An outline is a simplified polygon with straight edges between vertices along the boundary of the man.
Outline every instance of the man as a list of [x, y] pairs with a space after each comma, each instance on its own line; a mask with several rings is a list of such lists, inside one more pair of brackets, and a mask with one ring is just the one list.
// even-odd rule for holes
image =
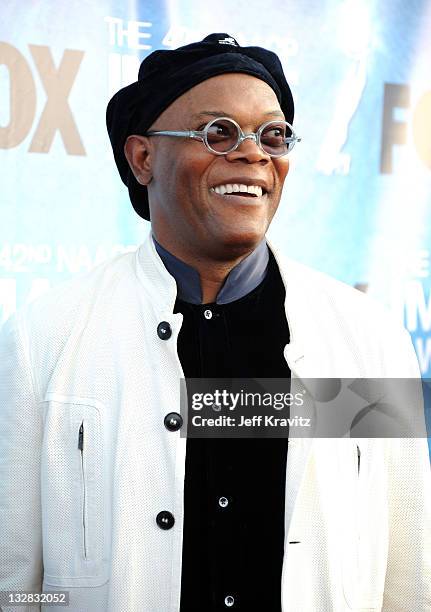
[[136, 253], [119, 256], [81, 278], [59, 286], [12, 318], [3, 330], [0, 360], [1, 373], [0, 504], [1, 543], [0, 590], [69, 590], [71, 611], [185, 612], [233, 609], [296, 612], [364, 610], [425, 612], [431, 608], [430, 508], [431, 482], [426, 440], [274, 439], [186, 439], [179, 434], [184, 425], [178, 402], [181, 376], [202, 378], [419, 377], [411, 341], [368, 297], [328, 277], [280, 256], [264, 237], [276, 211], [289, 166], [288, 152], [298, 139], [293, 130], [293, 99], [277, 56], [265, 49], [241, 46], [227, 34], [213, 34], [200, 41], [173, 51], [156, 51], [142, 62], [138, 81], [117, 93], [108, 105], [107, 122], [116, 162], [136, 212], [151, 221], [151, 232]]

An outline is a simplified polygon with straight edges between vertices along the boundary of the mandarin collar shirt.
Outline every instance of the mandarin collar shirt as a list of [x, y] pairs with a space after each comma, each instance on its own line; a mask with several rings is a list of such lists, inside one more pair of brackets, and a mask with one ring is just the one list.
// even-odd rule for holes
[[[269, 249], [264, 238], [253, 251], [230, 271], [217, 296], [216, 304], [226, 304], [239, 299], [257, 287], [266, 275], [269, 258]], [[177, 297], [181, 300], [193, 304], [202, 304], [202, 294], [199, 274], [195, 269], [172, 254], [156, 241], [155, 236], [152, 236], [156, 249], [169, 273], [175, 278], [177, 285]]]
[[[284, 553], [284, 509], [287, 438], [187, 438], [184, 492], [184, 521], [180, 612], [217, 612], [227, 610], [281, 612], [281, 577]], [[290, 371], [283, 355], [283, 349], [289, 341], [289, 332], [284, 309], [285, 289], [275, 260], [264, 239], [251, 254], [232, 269], [213, 303], [202, 304], [199, 273], [161, 246], [153, 237], [156, 249], [166, 268], [176, 280], [178, 291], [174, 311], [183, 313], [183, 322], [178, 338], [178, 353], [185, 377], [232, 378], [290, 378]]]

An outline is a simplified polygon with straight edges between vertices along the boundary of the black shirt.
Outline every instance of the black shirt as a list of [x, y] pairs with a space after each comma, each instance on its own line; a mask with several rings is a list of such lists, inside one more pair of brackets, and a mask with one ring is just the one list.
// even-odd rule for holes
[[[281, 612], [281, 577], [284, 548], [284, 508], [287, 438], [203, 439], [189, 438], [187, 442], [185, 474], [183, 556], [181, 595], [181, 612], [211, 612], [221, 610], [261, 610], [267, 612]], [[269, 262], [264, 280], [247, 295], [226, 304], [192, 304], [177, 298], [174, 312], [181, 312], [184, 317], [178, 340], [178, 354], [186, 377], [277, 378], [290, 377], [290, 371], [283, 355], [283, 349], [289, 341], [289, 332], [284, 309], [285, 289], [273, 255], [269, 251]]]

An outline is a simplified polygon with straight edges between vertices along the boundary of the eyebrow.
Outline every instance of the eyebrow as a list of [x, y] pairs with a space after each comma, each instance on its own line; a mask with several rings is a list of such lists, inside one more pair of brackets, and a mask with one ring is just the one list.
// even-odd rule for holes
[[[199, 113], [192, 115], [192, 119], [199, 118], [206, 115], [207, 116], [221, 117], [224, 116], [230, 116], [230, 114], [225, 111], [221, 110], [206, 110]], [[284, 115], [281, 110], [276, 109], [262, 114], [265, 116], [276, 115], [284, 118]]]

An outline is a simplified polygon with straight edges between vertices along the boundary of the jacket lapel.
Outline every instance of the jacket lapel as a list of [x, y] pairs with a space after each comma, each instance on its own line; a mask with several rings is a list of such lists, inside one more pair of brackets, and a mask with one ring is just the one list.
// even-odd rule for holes
[[[313, 438], [309, 437], [289, 437], [288, 452], [286, 466], [285, 501], [285, 533], [287, 538], [289, 538], [289, 532], [295, 505], [310, 455], [313, 443]], [[307, 362], [302, 350], [296, 345], [289, 344], [285, 348], [284, 355], [291, 371], [292, 380], [298, 386], [298, 381], [305, 377]]]
[[[310, 368], [312, 356], [307, 348], [304, 340], [306, 336], [304, 328], [307, 316], [304, 304], [300, 303], [301, 299], [300, 290], [295, 284], [294, 274], [290, 274], [288, 261], [281, 255], [277, 251], [267, 239], [267, 243], [277, 262], [282, 280], [286, 289], [285, 310], [290, 333], [290, 343], [285, 346], [284, 355], [291, 372], [292, 381], [310, 377]], [[285, 505], [285, 537], [289, 540], [289, 531], [296, 502], [310, 456], [313, 443], [313, 437], [289, 437], [289, 443], [286, 467]]]

